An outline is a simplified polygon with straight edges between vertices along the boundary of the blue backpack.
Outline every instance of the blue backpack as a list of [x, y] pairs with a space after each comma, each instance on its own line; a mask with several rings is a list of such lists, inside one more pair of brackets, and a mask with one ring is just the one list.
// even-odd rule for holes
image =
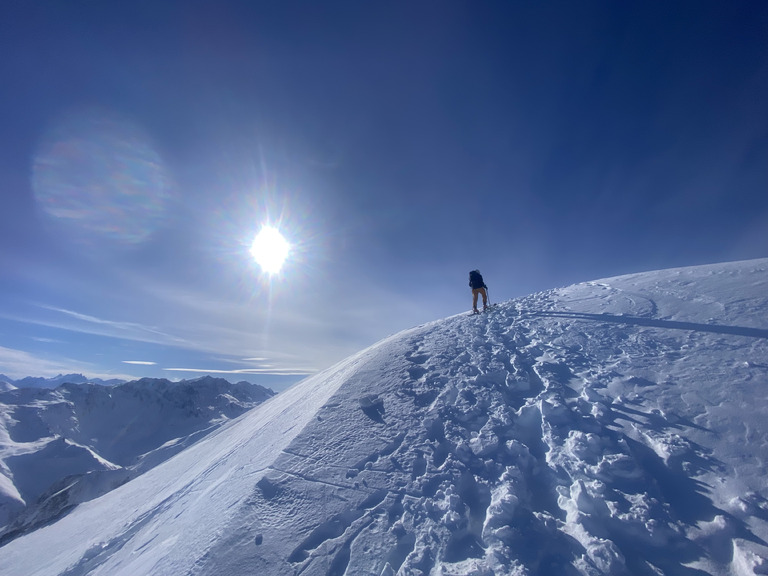
[[485, 288], [486, 286], [484, 282], [483, 278], [479, 271], [480, 270], [474, 270], [469, 272], [469, 286], [473, 289]]

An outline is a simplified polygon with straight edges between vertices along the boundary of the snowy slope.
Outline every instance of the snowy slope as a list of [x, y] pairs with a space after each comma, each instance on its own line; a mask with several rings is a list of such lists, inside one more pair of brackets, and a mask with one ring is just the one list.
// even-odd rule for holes
[[205, 575], [375, 575], [608, 574], [675, 575], [768, 573], [768, 422], [768, 259], [623, 276], [559, 289], [508, 302], [480, 316], [460, 315], [402, 332], [281, 393], [140, 477], [74, 511], [60, 521], [0, 547], [0, 574]]

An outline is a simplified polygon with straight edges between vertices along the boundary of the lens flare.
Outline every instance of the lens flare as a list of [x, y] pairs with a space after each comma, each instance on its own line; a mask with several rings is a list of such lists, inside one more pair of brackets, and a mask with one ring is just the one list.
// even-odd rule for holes
[[173, 189], [168, 172], [146, 133], [129, 120], [104, 110], [87, 109], [71, 113], [63, 118], [44, 135], [32, 163], [31, 185], [38, 205], [54, 226], [82, 243], [97, 246], [104, 241], [130, 245], [145, 241], [165, 218]]
[[265, 273], [270, 274], [276, 274], [280, 272], [284, 263], [290, 252], [290, 245], [278, 229], [270, 226], [264, 226], [257, 235], [252, 244], [250, 251], [252, 256]]

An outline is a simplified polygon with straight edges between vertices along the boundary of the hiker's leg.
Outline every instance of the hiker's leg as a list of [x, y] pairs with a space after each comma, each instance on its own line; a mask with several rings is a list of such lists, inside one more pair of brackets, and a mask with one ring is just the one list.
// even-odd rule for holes
[[482, 295], [483, 304], [484, 308], [487, 307], [488, 298], [487, 296], [487, 292], [485, 288], [481, 288], [480, 291]]
[[477, 310], [478, 295], [480, 291], [479, 289], [474, 289], [472, 290], [473, 298], [473, 310]]

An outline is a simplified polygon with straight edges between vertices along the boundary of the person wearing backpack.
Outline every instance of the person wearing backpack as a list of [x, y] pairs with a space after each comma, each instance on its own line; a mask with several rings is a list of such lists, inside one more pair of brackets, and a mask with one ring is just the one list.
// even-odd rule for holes
[[479, 270], [473, 270], [469, 272], [469, 286], [471, 287], [473, 296], [473, 312], [478, 314], [477, 302], [478, 304], [478, 296], [481, 295], [483, 302], [483, 309], [488, 310], [488, 302], [487, 287]]

